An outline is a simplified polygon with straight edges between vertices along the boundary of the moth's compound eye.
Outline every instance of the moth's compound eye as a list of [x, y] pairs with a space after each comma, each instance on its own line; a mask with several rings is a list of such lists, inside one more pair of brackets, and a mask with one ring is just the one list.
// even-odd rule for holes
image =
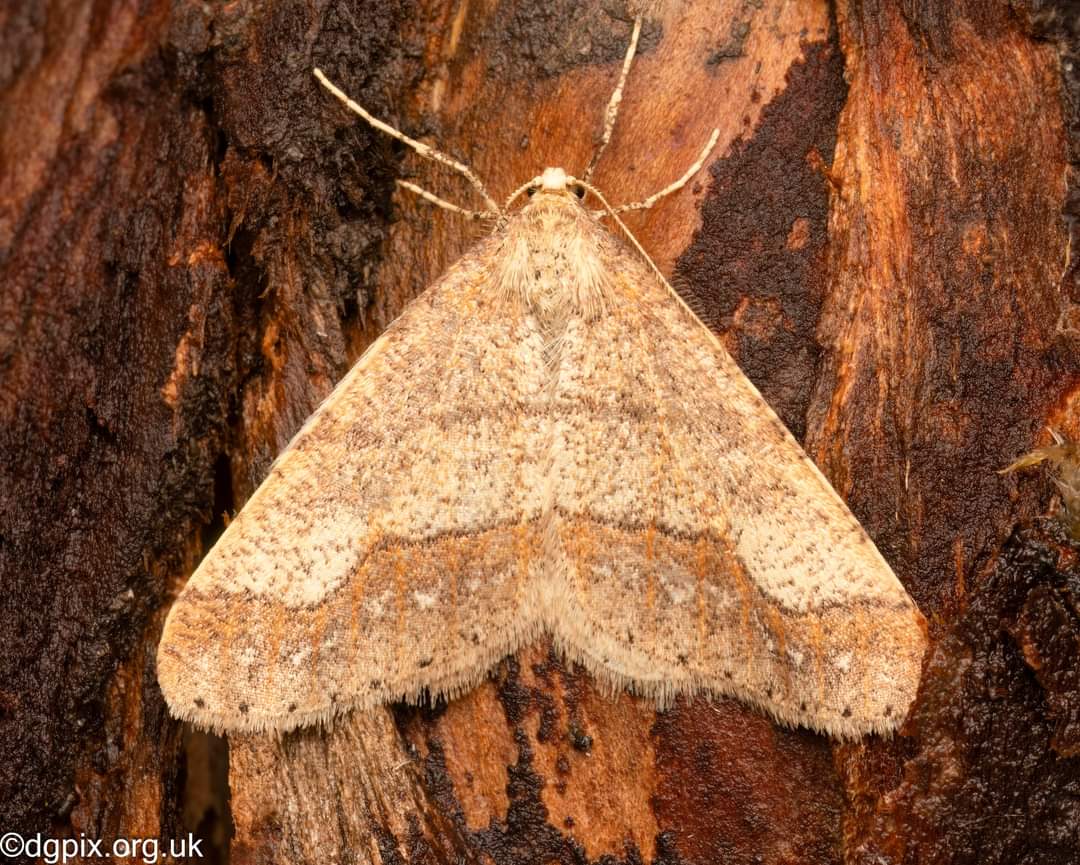
[[578, 199], [584, 199], [586, 191], [584, 187], [580, 185], [576, 185], [573, 190], [574, 193]]
[[528, 197], [532, 198], [539, 188], [534, 186], [527, 189], [526, 193]]

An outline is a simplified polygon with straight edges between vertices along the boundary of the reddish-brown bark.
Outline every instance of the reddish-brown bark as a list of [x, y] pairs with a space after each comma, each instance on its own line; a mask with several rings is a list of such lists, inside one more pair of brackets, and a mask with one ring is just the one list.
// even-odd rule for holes
[[681, 703], [662, 715], [626, 696], [611, 701], [538, 644], [502, 664], [481, 688], [437, 710], [397, 707], [275, 742], [255, 737], [232, 741], [228, 800], [223, 742], [182, 732], [167, 716], [154, 680], [153, 652], [169, 599], [305, 417], [373, 337], [477, 236], [478, 229], [393, 190], [400, 175], [467, 205], [471, 190], [368, 129], [317, 88], [309, 69], [317, 64], [369, 108], [470, 162], [498, 197], [548, 164], [586, 165], [631, 26], [620, 4], [367, 0], [204, 5], [163, 0], [52, 0], [0, 12], [0, 741], [0, 831], [98, 837], [206, 835], [213, 857], [224, 852], [231, 808], [235, 861], [482, 862], [833, 863], [1071, 863], [1080, 839], [1080, 586], [1076, 543], [1041, 515], [1053, 500], [1046, 475], [996, 473], [1053, 427], [1080, 438], [1080, 276], [1070, 256], [1080, 233], [1080, 35], [1065, 2], [745, 0], [652, 4], [617, 130], [595, 180], [618, 201], [640, 198], [682, 173], [716, 125], [722, 132], [716, 158], [685, 193], [627, 221], [844, 495], [931, 621], [933, 641], [919, 697], [901, 737], [839, 746], [806, 731], [781, 729], [734, 701]]

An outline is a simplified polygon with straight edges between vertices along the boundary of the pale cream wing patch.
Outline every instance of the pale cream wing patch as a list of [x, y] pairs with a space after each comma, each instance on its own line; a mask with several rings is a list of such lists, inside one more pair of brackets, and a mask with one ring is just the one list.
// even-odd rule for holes
[[924, 619], [857, 521], [715, 338], [639, 262], [620, 252], [612, 260], [616, 289], [609, 315], [572, 321], [564, 339], [556, 412], [556, 451], [564, 455], [558, 473], [559, 530], [566, 553], [565, 573], [554, 575], [548, 619], [562, 647], [603, 681], [666, 701], [676, 694], [708, 691], [734, 696], [759, 706], [781, 720], [846, 737], [893, 730], [903, 720], [917, 687], [926, 640]]
[[521, 617], [530, 569], [537, 557], [537, 457], [548, 437], [545, 413], [536, 403], [543, 386], [542, 340], [518, 299], [492, 293], [482, 247], [459, 262], [408, 309], [368, 351], [303, 428], [191, 578], [169, 614], [158, 654], [158, 677], [173, 714], [218, 730], [284, 730], [325, 720], [344, 709], [418, 697], [425, 691], [451, 694], [475, 683], [495, 662], [537, 631]]

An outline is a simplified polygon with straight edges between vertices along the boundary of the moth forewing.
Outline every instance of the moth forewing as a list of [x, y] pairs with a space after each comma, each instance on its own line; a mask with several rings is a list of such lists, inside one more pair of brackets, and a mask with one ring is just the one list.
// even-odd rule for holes
[[[854, 517], [716, 339], [677, 295], [618, 217], [680, 190], [705, 163], [719, 133], [680, 179], [639, 203], [614, 207], [587, 181], [610, 136], [640, 29], [639, 19], [605, 118], [603, 143], [581, 181], [554, 167], [520, 186], [501, 209], [470, 168], [374, 118], [316, 70], [319, 81], [366, 121], [470, 181], [488, 210], [470, 211], [410, 184], [426, 201], [469, 218], [495, 218], [494, 231], [413, 302], [358, 362], [281, 455], [258, 490], [207, 555], [169, 613], [158, 652], [158, 679], [174, 715], [220, 731], [282, 731], [327, 721], [350, 709], [459, 694], [479, 682], [497, 661], [546, 632], [567, 657], [582, 664], [607, 689], [626, 688], [663, 706], [680, 693], [737, 696], [781, 720], [844, 737], [891, 732], [901, 723], [917, 689], [927, 630], [922, 616]], [[599, 219], [613, 219], [634, 249], [608, 232]], [[603, 205], [593, 213], [579, 199], [586, 191]]]
[[174, 714], [222, 730], [281, 730], [324, 721], [347, 709], [459, 693], [481, 680], [498, 660], [544, 632], [602, 683], [664, 703], [677, 694], [711, 693], [738, 696], [784, 721], [847, 737], [895, 729], [915, 694], [925, 637], [922, 618], [861, 527], [725, 351], [645, 264], [566, 191], [540, 191], [406, 310], [296, 438], [196, 572], [169, 615], [159, 654], [159, 678]]

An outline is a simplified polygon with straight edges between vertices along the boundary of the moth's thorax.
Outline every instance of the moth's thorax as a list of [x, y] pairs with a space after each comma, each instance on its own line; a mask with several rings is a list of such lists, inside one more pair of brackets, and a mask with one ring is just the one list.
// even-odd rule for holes
[[525, 206], [511, 216], [496, 240], [494, 274], [497, 286], [512, 297], [519, 297], [541, 317], [546, 319], [577, 315], [592, 317], [609, 305], [612, 288], [611, 258], [614, 249], [610, 236], [567, 187], [562, 169], [548, 169], [542, 176], [540, 186]]

